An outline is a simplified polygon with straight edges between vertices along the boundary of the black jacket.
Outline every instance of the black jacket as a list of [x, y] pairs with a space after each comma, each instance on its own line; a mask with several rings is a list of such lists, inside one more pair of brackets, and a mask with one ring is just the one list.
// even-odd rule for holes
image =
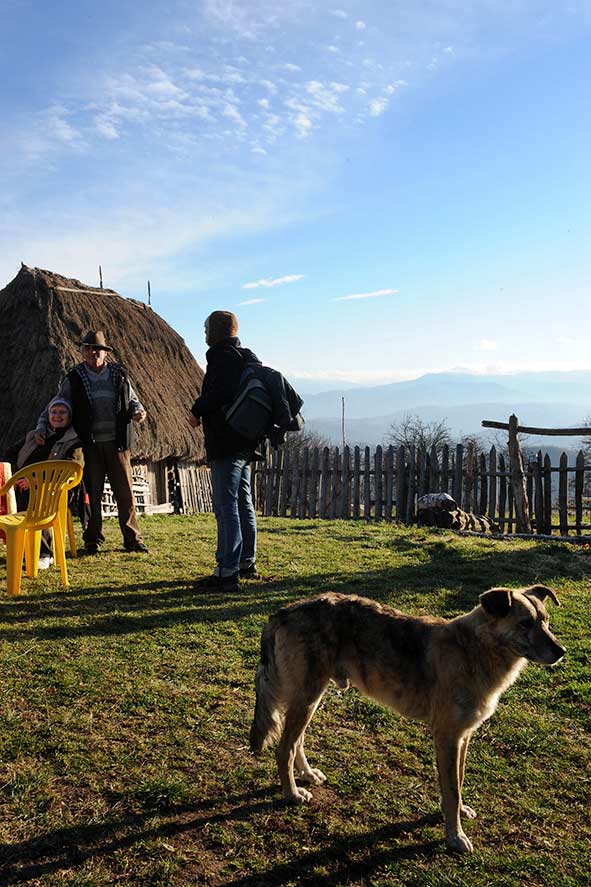
[[238, 392], [241, 375], [247, 363], [261, 363], [256, 355], [249, 349], [240, 347], [240, 340], [236, 337], [229, 337], [210, 347], [206, 354], [207, 367], [203, 382], [201, 395], [197, 398], [191, 409], [196, 418], [202, 418], [207, 458], [209, 462], [217, 458], [236, 457], [252, 458], [256, 450], [253, 442], [230, 430], [225, 421], [223, 409], [230, 404]]

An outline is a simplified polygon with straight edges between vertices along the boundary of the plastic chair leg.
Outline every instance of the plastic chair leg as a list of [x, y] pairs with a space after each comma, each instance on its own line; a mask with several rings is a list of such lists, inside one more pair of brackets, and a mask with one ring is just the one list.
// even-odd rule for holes
[[69, 543], [69, 548], [71, 557], [76, 558], [77, 556], [77, 549], [74, 530], [74, 525], [71, 510], [67, 507], [67, 531]]
[[26, 573], [27, 577], [33, 578], [37, 578], [38, 574], [38, 563], [40, 555], [41, 535], [41, 530], [25, 530], [25, 553]]
[[54, 558], [60, 569], [62, 585], [68, 587], [69, 583], [65, 552], [65, 544], [61, 521], [58, 517], [53, 526], [53, 542]]
[[23, 530], [18, 530], [11, 532], [5, 527], [6, 535], [6, 557], [7, 579], [7, 591], [9, 595], [18, 595], [20, 591], [21, 585], [22, 565], [25, 542], [25, 534]]

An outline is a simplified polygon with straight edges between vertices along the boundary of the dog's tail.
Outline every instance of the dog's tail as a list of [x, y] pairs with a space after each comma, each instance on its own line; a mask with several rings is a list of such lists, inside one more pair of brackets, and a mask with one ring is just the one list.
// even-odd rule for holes
[[256, 699], [255, 710], [250, 732], [250, 747], [252, 752], [257, 754], [279, 739], [282, 731], [284, 719], [280, 701], [280, 682], [276, 666], [274, 651], [276, 626], [271, 621], [264, 627], [261, 638], [261, 661], [257, 669], [255, 681]]

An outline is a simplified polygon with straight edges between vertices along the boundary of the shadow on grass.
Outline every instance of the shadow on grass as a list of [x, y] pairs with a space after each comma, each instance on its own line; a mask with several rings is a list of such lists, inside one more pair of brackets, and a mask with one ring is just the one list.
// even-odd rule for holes
[[0, 603], [0, 622], [7, 626], [3, 631], [4, 640], [73, 638], [83, 636], [123, 635], [181, 625], [233, 622], [261, 614], [261, 623], [269, 612], [295, 600], [330, 590], [366, 596], [403, 608], [421, 601], [421, 596], [445, 588], [445, 598], [438, 611], [448, 616], [471, 609], [478, 602], [478, 595], [488, 588], [500, 585], [518, 586], [539, 582], [551, 585], [556, 578], [583, 577], [585, 566], [576, 560], [570, 551], [546, 545], [518, 548], [496, 545], [479, 549], [457, 549], [436, 536], [418, 540], [396, 537], [379, 544], [399, 550], [420, 549], [423, 556], [420, 564], [409, 563], [372, 571], [312, 573], [243, 584], [239, 593], [203, 592], [189, 580], [158, 581], [126, 585], [124, 589], [99, 587], [46, 593], [30, 598], [21, 596]]
[[[211, 800], [176, 806], [160, 812], [160, 821], [153, 826], [156, 811], [151, 810], [104, 822], [64, 827], [20, 843], [0, 845], [0, 884], [5, 885], [22, 884], [53, 874], [77, 868], [92, 860], [109, 859], [119, 852], [160, 839], [170, 840], [194, 833], [190, 839], [203, 849], [204, 859], [214, 856], [202, 831], [214, 825], [230, 825], [260, 815], [267, 815], [281, 807], [265, 788], [242, 796]], [[372, 832], [358, 832], [321, 845], [316, 849], [294, 857], [287, 863], [278, 864], [265, 871], [241, 876], [229, 881], [217, 881], [219, 887], [270, 887], [279, 887], [288, 880], [296, 878], [299, 884], [318, 884], [317, 866], [327, 869], [321, 881], [329, 886], [346, 883], [352, 878], [370, 874], [376, 867], [401, 860], [442, 851], [442, 840], [377, 849], [381, 844], [407, 838], [410, 833], [439, 823], [441, 818], [438, 814], [428, 814], [409, 821], [390, 824]]]

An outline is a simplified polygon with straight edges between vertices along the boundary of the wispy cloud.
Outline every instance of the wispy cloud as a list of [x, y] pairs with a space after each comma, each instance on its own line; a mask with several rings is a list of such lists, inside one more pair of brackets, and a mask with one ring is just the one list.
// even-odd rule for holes
[[398, 294], [400, 290], [394, 289], [384, 289], [380, 290], [363, 293], [352, 294], [335, 298], [333, 301], [350, 301], [367, 299], [388, 296]]
[[479, 345], [480, 350], [485, 351], [493, 351], [497, 349], [497, 341], [490, 339], [484, 338], [480, 340]]
[[267, 300], [263, 298], [256, 298], [254, 299], [246, 300], [239, 303], [238, 302], [239, 306], [246, 306], [258, 304], [266, 302]]
[[262, 279], [254, 282], [250, 282], [243, 285], [243, 289], [254, 289], [262, 287], [267, 288], [272, 288], [281, 285], [299, 281], [304, 278], [304, 275], [287, 275], [285, 276], [271, 279], [271, 278]]

